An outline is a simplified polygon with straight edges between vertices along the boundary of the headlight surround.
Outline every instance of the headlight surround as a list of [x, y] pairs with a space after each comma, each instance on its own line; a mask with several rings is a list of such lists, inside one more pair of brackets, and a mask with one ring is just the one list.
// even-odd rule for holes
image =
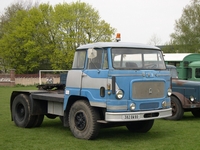
[[122, 99], [124, 95], [123, 91], [120, 89], [116, 91], [116, 98], [118, 99]]
[[169, 88], [167, 92], [168, 96], [171, 96], [172, 92], [172, 89]]

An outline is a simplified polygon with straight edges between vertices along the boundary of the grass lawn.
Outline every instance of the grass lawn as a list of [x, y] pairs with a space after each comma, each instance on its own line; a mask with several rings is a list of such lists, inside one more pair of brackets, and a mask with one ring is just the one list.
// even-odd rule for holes
[[9, 102], [10, 95], [13, 90], [29, 89], [36, 89], [33, 87], [0, 87], [0, 150], [75, 150], [122, 150], [120, 149], [127, 150], [195, 150], [200, 148], [200, 144], [199, 140], [200, 136], [200, 132], [198, 131], [198, 127], [200, 127], [200, 118], [194, 118], [190, 112], [184, 113], [184, 118], [180, 121], [170, 121], [162, 119], [155, 120], [153, 128], [147, 133], [143, 134], [136, 133], [138, 134], [131, 133], [124, 127], [120, 127], [101, 129], [99, 136], [94, 140], [89, 141], [85, 140], [76, 139], [70, 132], [69, 128], [64, 128], [59, 119], [60, 118], [52, 119], [45, 118], [41, 127], [37, 128], [26, 129], [17, 127], [13, 124], [15, 123], [11, 121]]

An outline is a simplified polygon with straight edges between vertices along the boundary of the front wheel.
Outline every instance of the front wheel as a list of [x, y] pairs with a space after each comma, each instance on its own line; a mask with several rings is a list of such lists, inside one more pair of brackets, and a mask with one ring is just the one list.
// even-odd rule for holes
[[81, 100], [77, 101], [71, 106], [71, 108], [69, 114], [69, 126], [72, 133], [76, 138], [84, 139], [91, 140], [89, 139], [93, 139], [98, 135], [100, 128], [99, 122], [98, 124], [97, 121], [99, 118], [99, 114], [97, 111], [97, 110], [90, 106], [90, 105], [87, 101]]
[[181, 103], [176, 97], [172, 96], [171, 99], [172, 114], [172, 116], [165, 118], [168, 120], [178, 120], [182, 119], [184, 112], [183, 108], [182, 107]]
[[152, 127], [154, 123], [154, 120], [147, 120], [143, 121], [137, 121], [129, 123], [126, 125], [127, 129], [132, 132], [141, 133], [145, 133], [149, 131]]

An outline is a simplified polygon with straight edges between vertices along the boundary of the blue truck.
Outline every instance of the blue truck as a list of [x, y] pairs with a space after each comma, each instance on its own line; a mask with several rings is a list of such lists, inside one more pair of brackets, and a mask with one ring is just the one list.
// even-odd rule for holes
[[53, 84], [39, 85], [37, 90], [33, 90], [13, 91], [10, 98], [10, 105], [11, 117], [15, 124], [20, 127], [25, 128], [39, 127], [42, 124], [44, 116], [51, 118], [60, 117], [64, 127], [69, 127], [74, 137], [88, 140], [96, 138], [99, 132], [102, 127], [108, 127], [125, 125], [130, 132], [148, 132], [152, 127], [154, 123], [154, 119], [165, 118], [172, 115], [170, 96], [172, 92], [171, 85], [170, 73], [166, 68], [161, 50], [157, 47], [140, 44], [121, 42], [98, 42], [80, 46], [76, 49], [72, 69], [67, 73], [66, 82], [63, 84]]
[[178, 78], [176, 67], [172, 65], [167, 65], [167, 69], [171, 72], [172, 82], [172, 92], [171, 98], [172, 116], [166, 118], [166, 119], [173, 120], [181, 120], [184, 114], [184, 112], [188, 112], [190, 111], [193, 115], [195, 117], [200, 117], [200, 82], [187, 80], [182, 80]]

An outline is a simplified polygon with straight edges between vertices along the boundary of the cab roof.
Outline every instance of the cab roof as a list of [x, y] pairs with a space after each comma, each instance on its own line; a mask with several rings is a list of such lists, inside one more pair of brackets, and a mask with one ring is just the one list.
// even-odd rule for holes
[[151, 49], [160, 50], [160, 48], [154, 46], [142, 44], [137, 43], [123, 42], [98, 42], [96, 43], [92, 43], [84, 45], [79, 46], [77, 49], [78, 50], [82, 49], [95, 48], [100, 48], [113, 47], [117, 47], [132, 48], [138, 48], [147, 49]]

